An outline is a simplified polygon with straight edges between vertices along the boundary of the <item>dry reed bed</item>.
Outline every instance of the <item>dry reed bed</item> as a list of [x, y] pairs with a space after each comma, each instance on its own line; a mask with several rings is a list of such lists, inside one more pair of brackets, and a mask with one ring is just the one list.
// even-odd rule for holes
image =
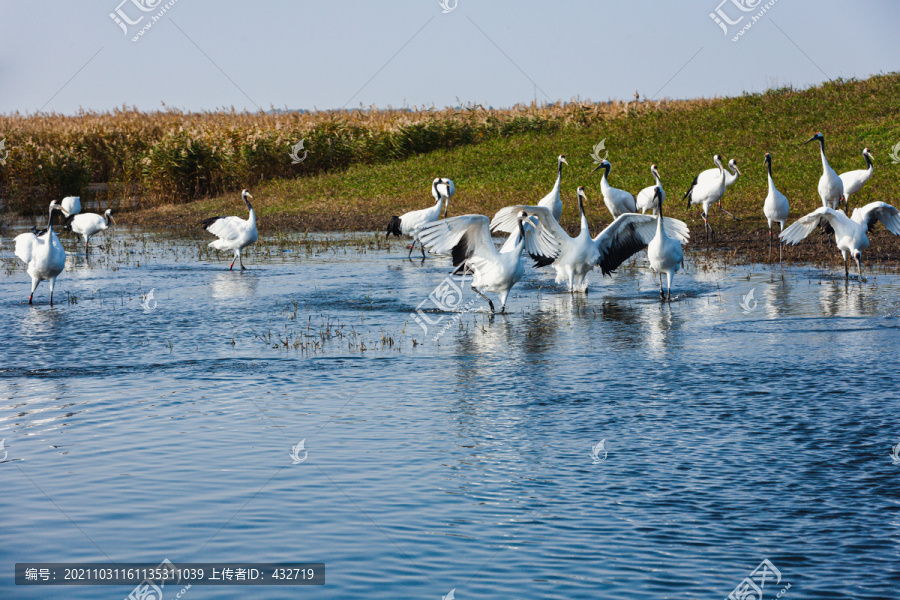
[[[254, 113], [220, 112], [188, 113], [173, 109], [149, 113], [126, 108], [102, 113], [85, 111], [73, 116], [41, 113], [33, 115], [0, 115], [0, 138], [5, 138], [9, 156], [0, 171], [0, 197], [6, 200], [7, 208], [19, 213], [42, 212], [48, 198], [88, 194], [89, 183], [110, 184], [104, 201], [120, 210], [139, 197], [143, 206], [185, 202], [217, 195], [268, 180], [313, 175], [359, 164], [385, 163], [438, 149], [446, 149], [524, 132], [552, 132], [568, 127], [581, 127], [631, 114], [641, 114], [708, 102], [703, 100], [683, 102], [576, 102], [491, 109], [476, 105], [458, 109], [404, 109]], [[302, 139], [306, 159], [295, 165], [290, 150]]]

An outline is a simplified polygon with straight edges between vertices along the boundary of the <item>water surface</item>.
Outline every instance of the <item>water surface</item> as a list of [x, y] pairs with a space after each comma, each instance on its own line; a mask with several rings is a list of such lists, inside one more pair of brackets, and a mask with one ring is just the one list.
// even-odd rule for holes
[[[449, 272], [446, 260], [407, 261], [405, 248], [386, 250], [367, 239], [345, 245], [271, 240], [245, 260], [249, 270], [229, 272], [227, 256], [206, 255], [205, 241], [121, 230], [88, 260], [72, 249], [51, 310], [44, 282], [28, 307], [29, 280], [3, 240], [0, 300], [5, 332], [0, 341], [0, 436], [9, 455], [0, 466], [0, 596], [7, 598], [125, 598], [128, 587], [16, 588], [11, 578], [15, 561], [326, 562], [326, 586], [296, 590], [259, 587], [191, 587], [184, 598], [439, 598], [455, 588], [456, 598], [724, 598], [766, 557], [780, 570], [782, 581], [763, 590], [770, 599], [789, 583], [788, 598], [896, 597], [900, 535], [897, 494], [900, 470], [889, 454], [899, 439], [897, 376], [900, 276], [870, 266], [868, 283], [846, 283], [822, 268], [721, 267], [697, 255], [676, 278], [672, 303], [660, 304], [655, 279], [642, 258], [610, 278], [593, 275], [590, 295], [568, 295], [544, 272], [531, 270], [510, 297], [509, 314], [489, 317], [482, 300], [463, 287], [462, 314], [435, 310], [429, 296]], [[304, 439], [307, 459], [294, 465], [290, 449]], [[432, 324], [426, 333], [411, 315], [420, 305]], [[602, 439], [606, 449], [594, 461], [590, 450]]]

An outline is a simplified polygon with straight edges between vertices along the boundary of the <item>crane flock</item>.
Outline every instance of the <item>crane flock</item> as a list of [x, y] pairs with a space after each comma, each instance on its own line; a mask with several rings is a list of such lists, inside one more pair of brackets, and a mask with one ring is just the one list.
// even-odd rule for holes
[[[434, 205], [390, 218], [385, 234], [411, 238], [408, 259], [418, 242], [424, 260], [426, 248], [433, 255], [450, 257], [456, 274], [472, 274], [471, 288], [486, 300], [492, 313], [496, 308], [486, 292], [497, 294], [504, 313], [511, 288], [524, 277], [527, 254], [535, 268], [553, 267], [557, 284], [564, 285], [569, 293], [588, 293], [588, 274], [597, 266], [603, 275], [611, 275], [620, 265], [639, 252], [646, 251], [650, 268], [658, 275], [661, 300], [670, 301], [673, 277], [684, 264], [683, 246], [691, 239], [686, 223], [663, 215], [666, 196], [656, 163], [649, 167], [655, 182], [635, 195], [609, 185], [612, 164], [603, 158], [590, 173], [603, 170], [599, 185], [604, 204], [614, 221], [592, 238], [587, 215], [587, 193], [582, 185], [576, 189], [581, 231], [572, 238], [560, 224], [563, 208], [561, 189], [565, 155], [558, 155], [556, 180], [550, 192], [534, 205], [516, 204], [500, 209], [492, 219], [478, 213], [449, 217], [449, 200], [457, 192], [453, 180], [437, 176], [430, 184]], [[873, 157], [867, 147], [861, 152], [868, 168], [837, 174], [827, 162], [824, 135], [816, 132], [806, 143], [818, 141], [823, 172], [816, 187], [823, 206], [785, 227], [791, 209], [788, 199], [775, 187], [771, 153], [764, 154], [768, 191], [761, 208], [769, 229], [769, 260], [774, 240], [773, 223], [779, 223], [779, 264], [784, 244], [795, 245], [819, 228], [831, 235], [844, 260], [845, 278], [849, 280], [849, 260], [855, 260], [859, 282], [863, 282], [862, 254], [869, 246], [868, 234], [879, 220], [892, 233], [900, 236], [900, 210], [884, 202], [872, 202], [854, 210], [849, 218], [839, 205], [849, 205], [850, 196], [859, 192], [873, 174]], [[32, 279], [29, 305], [40, 282], [49, 281], [51, 307], [56, 279], [65, 269], [66, 253], [52, 225], [55, 212], [63, 214], [63, 228], [82, 238], [88, 255], [90, 238], [114, 224], [111, 209], [102, 214], [82, 213], [80, 197], [70, 196], [50, 203], [47, 228], [36, 228], [15, 238], [15, 253]], [[699, 172], [683, 197], [688, 207], [701, 205], [707, 243], [716, 234], [710, 223], [709, 208], [714, 204], [735, 220], [741, 220], [721, 206], [726, 189], [742, 175], [733, 157], [725, 169], [720, 154], [713, 155], [714, 168]], [[217, 216], [201, 220], [200, 225], [217, 238], [208, 245], [218, 250], [234, 251], [229, 271], [237, 260], [243, 270], [242, 251], [258, 240], [257, 219], [246, 188], [240, 195], [249, 213], [247, 220], [237, 216]], [[494, 241], [495, 232], [509, 235], [499, 248]]]

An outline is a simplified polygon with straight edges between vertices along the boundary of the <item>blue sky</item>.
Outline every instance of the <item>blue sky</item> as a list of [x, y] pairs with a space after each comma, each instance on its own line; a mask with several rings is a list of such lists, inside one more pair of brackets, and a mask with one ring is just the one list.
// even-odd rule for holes
[[[574, 1], [570, 2], [444, 0], [450, 12], [444, 13], [438, 0], [312, 2], [307, 0], [242, 2], [198, 0], [113, 0], [29, 2], [1, 0], [0, 9], [0, 112], [104, 110], [125, 104], [149, 111], [164, 105], [191, 110], [295, 108], [318, 109], [365, 106], [445, 106], [470, 102], [499, 107], [535, 100], [633, 98], [635, 90], [647, 97], [689, 98], [733, 95], [787, 85], [805, 87], [828, 79], [858, 77], [900, 70], [895, 31], [900, 18], [900, 4], [894, 0], [846, 1], [776, 0], [736, 43], [731, 38], [772, 0], [631, 1], [627, 2]], [[130, 38], [168, 3], [174, 3], [135, 43]], [[726, 34], [709, 15], [717, 11], [733, 22]], [[124, 31], [110, 16], [111, 12], [139, 22]]]

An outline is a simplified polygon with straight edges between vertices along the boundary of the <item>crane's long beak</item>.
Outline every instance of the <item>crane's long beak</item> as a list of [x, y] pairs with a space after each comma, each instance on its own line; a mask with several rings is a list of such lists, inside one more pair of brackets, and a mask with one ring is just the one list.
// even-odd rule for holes
[[804, 143], [804, 144], [808, 144], [808, 143], [817, 139], [817, 137], [815, 136], [813, 136], [805, 142]]
[[591, 171], [591, 175], [592, 174], [603, 167], [604, 165], [602, 163], [598, 163], [596, 167]]
[[562, 158], [560, 159], [562, 163], [564, 163], [568, 166], [569, 164], [565, 158]]

